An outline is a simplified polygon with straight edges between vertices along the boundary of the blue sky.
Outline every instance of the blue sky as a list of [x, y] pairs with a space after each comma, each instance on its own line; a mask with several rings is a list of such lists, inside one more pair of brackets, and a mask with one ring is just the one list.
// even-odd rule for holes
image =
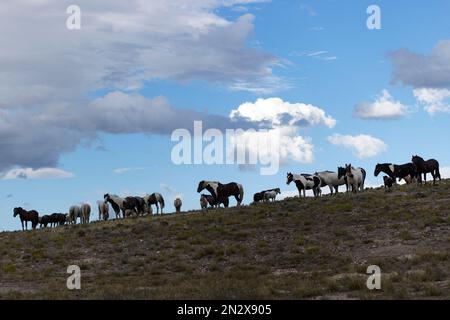
[[[348, 162], [366, 168], [370, 173], [368, 183], [374, 185], [382, 182], [371, 175], [376, 162], [407, 163], [413, 154], [439, 159], [446, 176], [450, 162], [448, 147], [450, 111], [450, 78], [443, 73], [450, 69], [450, 23], [447, 16], [450, 6], [448, 1], [251, 1], [195, 1], [187, 8], [168, 7], [161, 1], [147, 1], [148, 7], [140, 6], [141, 1], [131, 1], [126, 10], [116, 1], [94, 4], [80, 0], [82, 29], [67, 31], [65, 25], [67, 3], [48, 0], [38, 4], [14, 4], [0, 11], [0, 27], [10, 33], [0, 51], [4, 76], [0, 78], [0, 146], [4, 159], [0, 164], [3, 178], [0, 183], [0, 230], [16, 230], [21, 223], [11, 216], [15, 205], [37, 210], [42, 214], [67, 211], [70, 205], [86, 201], [94, 204], [106, 192], [124, 195], [160, 192], [165, 196], [169, 213], [173, 211], [173, 197], [182, 196], [184, 209], [197, 209], [199, 205], [196, 189], [198, 182], [203, 179], [243, 183], [246, 194], [244, 203], [251, 202], [253, 192], [280, 186], [283, 191], [295, 191], [295, 186], [285, 186], [286, 171], [300, 173], [334, 169]], [[173, 165], [170, 152], [175, 144], [170, 141], [171, 128], [179, 123], [191, 130], [192, 119], [203, 116], [206, 123], [216, 114], [226, 123], [230, 113], [246, 102], [254, 104], [257, 112], [257, 99], [279, 98], [293, 110], [308, 104], [320, 109], [336, 121], [335, 127], [320, 124], [297, 128], [296, 135], [306, 138], [313, 147], [312, 158], [301, 161], [289, 156], [277, 175], [264, 177], [256, 170], [242, 170], [236, 165]], [[366, 8], [373, 3], [381, 8], [382, 30], [368, 30]], [[368, 145], [360, 145], [359, 135], [366, 135], [385, 144], [368, 155]], [[38, 174], [41, 168], [51, 168], [50, 174]], [[30, 26], [44, 16], [46, 23]], [[337, 134], [337, 144], [330, 143], [330, 137]], [[354, 114], [358, 105], [362, 113]], [[16, 40], [19, 33], [24, 40]]]

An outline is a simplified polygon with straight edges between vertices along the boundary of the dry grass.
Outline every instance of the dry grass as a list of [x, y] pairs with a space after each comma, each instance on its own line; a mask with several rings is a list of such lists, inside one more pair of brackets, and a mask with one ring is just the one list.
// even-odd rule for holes
[[[398, 186], [392, 193], [381, 190], [371, 190], [357, 196], [344, 194], [318, 199], [290, 199], [275, 203], [205, 212], [192, 212], [175, 216], [149, 217], [62, 227], [31, 232], [8, 232], [0, 234], [0, 298], [75, 299], [295, 299], [378, 299], [446, 299], [450, 298], [450, 181], [442, 181], [439, 186]], [[82, 291], [69, 291], [66, 287], [67, 265], [80, 265], [82, 272]], [[380, 266], [382, 271], [382, 290], [370, 292], [365, 285], [367, 279], [366, 268], [373, 264]]]

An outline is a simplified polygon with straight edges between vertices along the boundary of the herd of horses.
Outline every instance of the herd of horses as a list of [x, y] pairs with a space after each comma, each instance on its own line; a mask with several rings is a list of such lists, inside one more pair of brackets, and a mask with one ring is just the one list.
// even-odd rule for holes
[[[299, 174], [287, 173], [286, 184], [295, 183], [300, 196], [306, 197], [306, 191], [311, 189], [315, 197], [321, 197], [323, 188], [328, 186], [331, 196], [339, 192], [339, 186], [345, 186], [347, 192], [357, 193], [363, 191], [367, 174], [366, 170], [362, 168], [356, 168], [347, 163], [344, 167], [338, 167], [337, 172], [329, 171], [316, 172], [312, 174]], [[109, 205], [113, 210], [117, 219], [135, 216], [153, 215], [152, 205], [156, 205], [156, 214], [162, 214], [165, 204], [163, 196], [159, 193], [155, 193], [141, 197], [137, 196], [120, 197], [116, 195], [107, 193], [102, 200], [97, 202], [99, 216], [99, 220], [109, 220]], [[411, 162], [401, 165], [389, 163], [376, 164], [374, 176], [378, 177], [381, 172], [387, 174], [383, 178], [385, 187], [390, 188], [395, 182], [403, 180], [408, 184], [416, 182], [420, 184], [427, 180], [427, 173], [431, 174], [433, 178], [433, 185], [436, 185], [436, 179], [441, 180], [438, 161], [434, 159], [426, 160], [416, 155], [412, 157]], [[14, 217], [19, 216], [22, 224], [22, 230], [28, 230], [27, 221], [31, 222], [33, 230], [37, 227], [58, 226], [66, 224], [76, 224], [79, 218], [81, 224], [90, 222], [91, 206], [85, 202], [84, 204], [71, 206], [68, 214], [58, 213], [42, 216], [35, 210], [28, 211], [20, 207], [13, 208]], [[211, 194], [200, 194], [200, 206], [202, 210], [223, 206], [229, 208], [229, 198], [234, 197], [237, 202], [237, 206], [241, 206], [244, 196], [244, 189], [242, 185], [235, 182], [225, 184], [215, 181], [208, 181], [204, 180], [199, 182], [197, 192], [207, 191]], [[275, 201], [277, 196], [281, 194], [280, 187], [255, 193], [253, 197], [253, 203]], [[178, 198], [173, 201], [177, 213], [181, 212], [182, 201]]]

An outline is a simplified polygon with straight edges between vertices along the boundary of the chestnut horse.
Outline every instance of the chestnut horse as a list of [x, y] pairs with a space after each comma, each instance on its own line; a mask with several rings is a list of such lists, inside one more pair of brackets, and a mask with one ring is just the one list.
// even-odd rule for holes
[[[17, 207], [13, 210], [15, 218], [19, 214], [22, 226], [22, 230], [27, 230], [27, 222], [31, 220], [33, 230], [35, 229], [39, 222], [39, 215], [37, 211], [36, 210], [32, 210], [28, 211], [20, 207]], [[24, 221], [25, 223], [25, 229], [24, 226]]]

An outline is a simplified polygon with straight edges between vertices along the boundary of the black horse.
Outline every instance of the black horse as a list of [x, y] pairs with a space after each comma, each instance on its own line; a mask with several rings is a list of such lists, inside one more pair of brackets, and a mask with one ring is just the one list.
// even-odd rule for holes
[[398, 177], [399, 180], [403, 179], [408, 176], [412, 177], [416, 177], [417, 173], [417, 168], [415, 164], [413, 163], [409, 163], [401, 165], [397, 165], [390, 163], [383, 163], [381, 164], [377, 164], [375, 168], [374, 175], [376, 177], [382, 172], [386, 173], [387, 175], [395, 181]]
[[123, 204], [124, 213], [128, 211], [130, 211], [136, 214], [137, 215], [141, 215], [145, 214], [145, 201], [143, 198], [130, 196], [125, 198]]
[[[16, 207], [13, 211], [15, 218], [19, 214], [22, 226], [22, 230], [27, 230], [27, 222], [31, 220], [33, 230], [35, 229], [39, 222], [39, 214], [36, 210], [32, 210], [28, 211], [20, 207]], [[24, 221], [25, 223], [25, 229], [24, 226]]]
[[210, 207], [214, 208], [219, 207], [222, 203], [226, 209], [227, 208], [229, 207], [229, 198], [227, 197], [223, 197], [221, 198], [216, 200], [212, 195], [208, 195], [202, 194], [201, 196], [205, 198], [210, 206]]
[[417, 156], [412, 156], [412, 161], [415, 165], [417, 167], [417, 171], [416, 176], [420, 184], [421, 182], [422, 184], [422, 173], [424, 176], [424, 180], [426, 183], [426, 177], [427, 173], [431, 173], [433, 177], [433, 185], [436, 185], [436, 181], [437, 177], [441, 181], [441, 177], [439, 169], [439, 163], [436, 159], [431, 159], [426, 161], [422, 158], [416, 155]]

